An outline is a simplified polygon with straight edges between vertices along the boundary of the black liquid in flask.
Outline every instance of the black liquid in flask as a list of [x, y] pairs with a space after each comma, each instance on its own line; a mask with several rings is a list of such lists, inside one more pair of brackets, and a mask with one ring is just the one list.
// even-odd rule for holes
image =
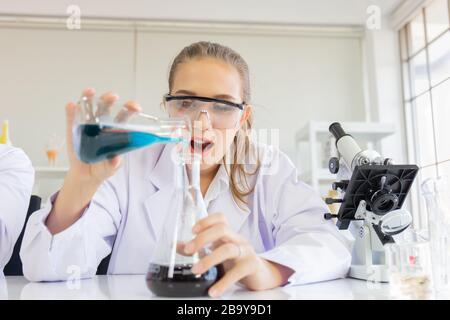
[[199, 162], [194, 160], [189, 169], [190, 179], [189, 183], [185, 183], [187, 175], [187, 168], [183, 162], [177, 164], [175, 172], [175, 188], [169, 212], [167, 212], [163, 229], [158, 241], [146, 278], [148, 288], [156, 295], [168, 297], [188, 297], [203, 296], [208, 294], [208, 290], [218, 279], [222, 273], [218, 267], [213, 267], [202, 274], [194, 274], [191, 270], [192, 266], [210, 252], [208, 248], [204, 248], [191, 255], [187, 255], [183, 252], [184, 244], [194, 239], [192, 228], [198, 220], [207, 216], [206, 209], [200, 189]]
[[215, 267], [211, 268], [204, 273], [199, 275], [197, 275], [191, 272], [192, 264], [178, 264], [174, 266], [173, 277], [169, 276], [170, 267], [166, 265], [150, 264], [146, 279], [148, 288], [156, 295], [166, 297], [189, 297], [204, 296], [208, 294], [208, 290], [216, 281], [218, 277], [218, 269]]

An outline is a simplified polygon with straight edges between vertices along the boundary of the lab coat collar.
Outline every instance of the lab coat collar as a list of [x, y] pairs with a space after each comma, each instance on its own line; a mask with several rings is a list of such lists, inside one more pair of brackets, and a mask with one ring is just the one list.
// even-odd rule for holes
[[206, 193], [204, 199], [207, 206], [211, 201], [215, 199], [221, 194], [225, 192], [229, 189], [229, 177], [228, 175], [224, 164], [221, 164]]
[[170, 186], [174, 186], [175, 172], [176, 166], [175, 168], [174, 151], [175, 153], [174, 145], [168, 144], [170, 145], [165, 145], [162, 149], [154, 167], [147, 173], [147, 177], [158, 190]]

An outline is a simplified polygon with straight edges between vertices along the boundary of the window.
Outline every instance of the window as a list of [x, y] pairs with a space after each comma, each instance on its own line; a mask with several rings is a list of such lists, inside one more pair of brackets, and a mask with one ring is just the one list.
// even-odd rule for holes
[[426, 208], [421, 194], [420, 185], [427, 178], [442, 175], [450, 175], [450, 31], [449, 27], [450, 5], [450, 0], [434, 0], [427, 3], [414, 18], [399, 31], [404, 94], [404, 104], [407, 127], [408, 145], [410, 161], [418, 164], [421, 169], [417, 180], [412, 192], [412, 199], [415, 227], [426, 228]]

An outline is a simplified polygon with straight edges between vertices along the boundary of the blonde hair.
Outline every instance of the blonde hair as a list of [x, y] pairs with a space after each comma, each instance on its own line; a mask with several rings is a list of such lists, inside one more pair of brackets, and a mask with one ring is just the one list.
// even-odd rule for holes
[[[234, 139], [231, 149], [233, 154], [228, 157], [231, 161], [229, 169], [227, 168], [224, 155], [223, 162], [229, 176], [232, 195], [238, 204], [247, 204], [246, 197], [254, 191], [254, 187], [249, 184], [247, 178], [251, 175], [255, 175], [261, 165], [257, 157], [255, 168], [252, 172], [246, 170], [243, 160], [251, 158], [255, 149], [250, 137], [250, 133], [253, 123], [253, 116], [251, 112], [246, 121], [239, 129]], [[249, 103], [251, 99], [249, 72], [248, 66], [243, 57], [230, 48], [216, 43], [201, 41], [192, 44], [183, 48], [175, 58], [171, 66], [169, 73], [169, 92], [173, 91], [172, 90], [174, 78], [178, 65], [193, 59], [204, 58], [213, 58], [227, 63], [234, 67], [238, 72], [240, 76], [242, 84], [242, 98], [245, 103]]]

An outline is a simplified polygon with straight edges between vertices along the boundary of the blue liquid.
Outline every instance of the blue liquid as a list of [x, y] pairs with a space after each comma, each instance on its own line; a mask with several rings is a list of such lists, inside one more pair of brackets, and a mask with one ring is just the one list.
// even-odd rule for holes
[[127, 130], [121, 127], [115, 127], [110, 125], [94, 124], [84, 124], [77, 127], [74, 133], [74, 142], [75, 150], [80, 160], [86, 163], [93, 163], [112, 158], [115, 156], [147, 146], [157, 143], [164, 143], [181, 142], [182, 138], [163, 137], [147, 132]]

